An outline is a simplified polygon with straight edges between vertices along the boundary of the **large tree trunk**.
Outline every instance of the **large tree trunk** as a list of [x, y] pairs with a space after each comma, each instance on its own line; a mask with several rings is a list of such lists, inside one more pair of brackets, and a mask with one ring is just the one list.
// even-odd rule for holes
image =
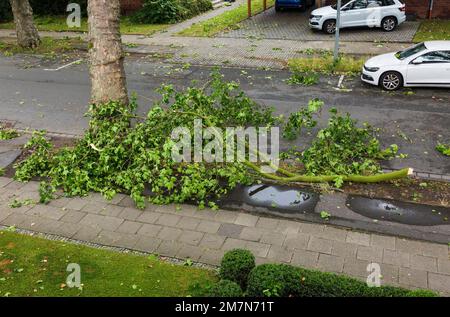
[[129, 104], [124, 67], [124, 55], [120, 33], [120, 0], [88, 0], [89, 27], [90, 67], [90, 74], [92, 87], [91, 92], [91, 102], [95, 104], [101, 104], [110, 101], [118, 101], [124, 104]]
[[10, 2], [14, 18], [16, 28], [16, 32], [19, 46], [26, 48], [34, 48], [38, 47], [40, 43], [40, 39], [37, 28], [35, 26], [33, 20], [33, 12], [28, 0], [10, 0]]

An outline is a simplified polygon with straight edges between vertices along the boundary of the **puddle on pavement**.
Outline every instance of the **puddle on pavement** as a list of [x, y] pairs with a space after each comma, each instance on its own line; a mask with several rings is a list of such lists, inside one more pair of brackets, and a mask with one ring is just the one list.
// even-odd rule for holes
[[228, 207], [245, 204], [255, 207], [263, 207], [271, 210], [275, 210], [279, 212], [292, 214], [295, 213], [312, 213], [319, 199], [319, 195], [318, 194], [297, 189], [287, 186], [276, 186], [261, 184], [262, 185], [244, 186], [239, 186], [235, 189], [225, 198], [221, 202], [221, 206]]
[[446, 225], [450, 225], [450, 208], [422, 205], [391, 200], [372, 199], [359, 196], [349, 196], [346, 203], [351, 210], [359, 214], [373, 219], [390, 221], [404, 224], [425, 226]]

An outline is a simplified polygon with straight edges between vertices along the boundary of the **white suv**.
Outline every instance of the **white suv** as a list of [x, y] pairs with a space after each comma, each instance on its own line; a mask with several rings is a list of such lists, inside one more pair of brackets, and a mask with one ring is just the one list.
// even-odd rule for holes
[[[340, 28], [368, 26], [369, 27], [380, 27], [385, 31], [389, 32], [394, 30], [398, 25], [406, 21], [405, 6], [400, 0], [351, 0], [342, 5], [341, 12], [341, 19]], [[319, 8], [312, 11], [309, 24], [311, 28], [321, 30], [329, 34], [335, 33], [336, 29], [336, 24], [337, 14], [336, 5]]]

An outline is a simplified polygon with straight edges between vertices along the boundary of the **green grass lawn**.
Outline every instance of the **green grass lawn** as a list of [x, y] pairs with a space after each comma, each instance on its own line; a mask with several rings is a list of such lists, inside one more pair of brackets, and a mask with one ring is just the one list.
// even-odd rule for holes
[[[0, 297], [11, 296], [124, 296], [170, 297], [199, 296], [205, 295], [206, 288], [216, 281], [215, 272], [187, 266], [176, 265], [158, 260], [156, 256], [147, 257], [97, 249], [69, 243], [57, 242], [6, 231], [0, 231]], [[75, 263], [80, 264], [82, 289], [70, 288], [66, 285], [66, 279], [70, 272], [65, 272], [69, 263]]]
[[8, 40], [0, 41], [0, 53], [6, 56], [10, 56], [21, 53], [22, 54], [38, 54], [43, 55], [49, 58], [54, 58], [68, 52], [73, 51], [76, 47], [83, 46], [87, 45], [80, 39], [72, 38], [60, 39], [56, 39], [45, 37], [41, 39], [41, 44], [38, 48], [34, 49], [24, 49], [17, 45], [15, 40]]
[[[247, 4], [245, 3], [229, 11], [223, 13], [206, 21], [194, 24], [190, 27], [178, 33], [178, 35], [185, 36], [211, 37], [220, 32], [227, 29], [235, 29], [239, 27], [238, 23], [246, 19], [247, 17]], [[262, 0], [258, 1], [252, 1], [252, 14], [254, 15], [259, 13], [263, 11], [263, 1]], [[268, 8], [274, 5], [275, 0], [268, 0], [267, 2]]]
[[[68, 28], [66, 21], [66, 17], [62, 16], [48, 16], [44, 17], [35, 17], [35, 23], [39, 31], [52, 31], [61, 32], [65, 31], [78, 32], [88, 32], [88, 27], [87, 18], [82, 18], [81, 28]], [[165, 29], [169, 26], [165, 24], [132, 24], [128, 18], [122, 18], [121, 25], [121, 34], [129, 34], [150, 35]], [[7, 23], [0, 23], [0, 29], [13, 29], [16, 27], [12, 21]]]
[[422, 21], [418, 31], [415, 36], [413, 41], [417, 43], [420, 42], [434, 40], [450, 40], [450, 20], [426, 20]]

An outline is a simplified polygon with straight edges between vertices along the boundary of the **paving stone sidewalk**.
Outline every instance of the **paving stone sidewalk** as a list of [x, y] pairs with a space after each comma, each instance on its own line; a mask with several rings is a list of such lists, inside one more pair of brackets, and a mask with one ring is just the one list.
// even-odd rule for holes
[[[161, 34], [150, 37], [139, 35], [122, 35], [123, 43], [131, 43], [139, 46], [135, 47], [124, 47], [127, 52], [146, 54], [160, 54], [167, 53], [173, 56], [168, 62], [183, 63], [189, 63], [195, 65], [209, 65], [243, 67], [283, 69], [287, 67], [288, 59], [305, 56], [304, 51], [308, 49], [323, 49], [332, 50], [334, 46], [333, 41], [308, 41], [241, 38], [214, 38], [180, 37]], [[391, 43], [365, 42], [341, 42], [341, 52], [358, 55], [376, 55], [401, 50], [411, 45], [410, 43]], [[86, 34], [71, 32], [40, 32], [42, 37], [64, 38], [66, 37], [88, 39]], [[11, 30], [0, 30], [0, 38], [15, 38], [15, 32]]]
[[225, 251], [235, 248], [245, 248], [254, 252], [258, 263], [279, 262], [352, 276], [364, 280], [368, 276], [367, 265], [372, 262], [380, 263], [384, 284], [404, 286], [410, 288], [426, 288], [438, 291], [445, 295], [450, 295], [450, 271], [449, 246], [363, 232], [352, 231], [331, 226], [258, 216], [239, 212], [203, 210], [187, 205], [177, 206], [173, 205], [163, 206], [150, 205], [144, 210], [137, 210], [130, 198], [124, 195], [118, 195], [108, 203], [97, 193], [85, 198], [62, 198], [53, 201], [48, 205], [33, 205], [10, 209], [9, 204], [15, 199], [38, 199], [38, 182], [20, 183], [0, 176], [0, 225], [9, 226], [104, 245], [130, 249], [183, 259], [189, 258], [195, 261], [217, 266]]

